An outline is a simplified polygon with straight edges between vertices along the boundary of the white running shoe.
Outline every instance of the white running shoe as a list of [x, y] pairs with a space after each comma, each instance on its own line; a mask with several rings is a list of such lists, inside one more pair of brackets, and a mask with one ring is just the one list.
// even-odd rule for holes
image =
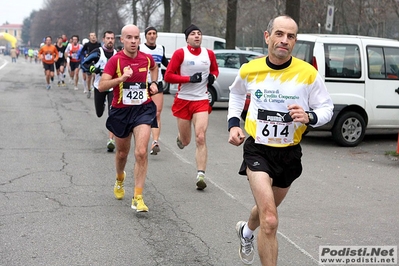
[[197, 175], [197, 183], [196, 181], [197, 190], [204, 190], [207, 186], [204, 179], [205, 179], [205, 175], [201, 173], [200, 173], [198, 174]]
[[244, 221], [239, 221], [236, 225], [236, 231], [238, 236], [240, 240], [239, 255], [240, 257], [242, 262], [247, 265], [251, 265], [253, 263], [254, 259], [254, 246], [253, 242], [254, 240], [254, 236], [251, 237], [253, 238], [244, 238], [242, 234], [243, 227], [245, 226], [246, 222]]

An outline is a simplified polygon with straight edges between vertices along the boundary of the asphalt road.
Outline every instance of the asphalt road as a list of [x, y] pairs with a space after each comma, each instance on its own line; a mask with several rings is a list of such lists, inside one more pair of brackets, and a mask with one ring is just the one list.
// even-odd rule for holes
[[[40, 64], [29, 63], [20, 58], [16, 64], [10, 64], [10, 57], [0, 56], [0, 265], [221, 265], [241, 265], [238, 255], [238, 240], [235, 230], [236, 221], [246, 220], [254, 202], [246, 178], [237, 174], [241, 159], [242, 147], [235, 147], [227, 143], [228, 135], [226, 128], [227, 103], [217, 103], [211, 115], [207, 138], [209, 152], [207, 174], [208, 187], [202, 192], [195, 190], [196, 174], [193, 143], [181, 151], [176, 145], [176, 121], [170, 111], [173, 95], [166, 95], [162, 117], [161, 152], [155, 156], [149, 156], [149, 167], [144, 196], [150, 212], [137, 214], [130, 207], [133, 190], [133, 170], [134, 157], [130, 156], [127, 164], [126, 197], [120, 201], [114, 199], [113, 188], [115, 178], [114, 153], [106, 153], [107, 131], [104, 126], [106, 117], [97, 118], [94, 109], [93, 99], [87, 99], [80, 84], [80, 91], [74, 91], [72, 84], [65, 88], [54, 86], [48, 92], [45, 88], [43, 71]], [[358, 148], [337, 147], [328, 134], [311, 132], [302, 140], [304, 173], [294, 184], [279, 210], [279, 254], [278, 265], [306, 266], [319, 265], [319, 245], [346, 245], [351, 246], [380, 245], [398, 245], [399, 195], [397, 188], [399, 184], [399, 161], [384, 154], [396, 150], [397, 134], [367, 135], [365, 140]], [[257, 257], [254, 265], [260, 264]]]

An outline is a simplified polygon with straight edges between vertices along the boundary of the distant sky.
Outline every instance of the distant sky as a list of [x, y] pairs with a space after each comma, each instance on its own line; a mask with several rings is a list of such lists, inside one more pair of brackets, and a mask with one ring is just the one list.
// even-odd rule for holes
[[31, 12], [34, 10], [38, 11], [42, 8], [44, 0], [0, 0], [0, 26], [7, 22], [11, 24], [23, 24], [24, 19], [30, 16]]

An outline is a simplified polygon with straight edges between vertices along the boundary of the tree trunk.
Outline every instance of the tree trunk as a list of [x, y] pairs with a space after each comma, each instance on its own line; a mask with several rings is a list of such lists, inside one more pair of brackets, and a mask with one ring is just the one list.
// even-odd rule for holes
[[237, 6], [238, 0], [227, 0], [227, 5], [226, 32], [226, 37], [225, 35], [226, 43], [226, 49], [235, 49], [236, 45], [236, 34], [237, 14]]
[[285, 13], [290, 16], [295, 20], [299, 27], [300, 17], [300, 0], [287, 0], [286, 3], [286, 11]]
[[166, 32], [170, 32], [171, 30], [171, 0], [164, 0], [164, 19], [163, 31]]
[[137, 13], [138, 15], [137, 8], [137, 4], [138, 0], [132, 0], [132, 6], [133, 20], [133, 24], [136, 25], [137, 25], [137, 20], [138, 18]]
[[182, 16], [182, 32], [184, 32], [184, 31], [187, 27], [191, 25], [191, 5], [190, 0], [182, 0], [181, 6]]
[[98, 38], [99, 34], [98, 36], [99, 27], [99, 18], [100, 8], [100, 4], [98, 0], [97, 0], [95, 4], [96, 4], [95, 19], [95, 33]]

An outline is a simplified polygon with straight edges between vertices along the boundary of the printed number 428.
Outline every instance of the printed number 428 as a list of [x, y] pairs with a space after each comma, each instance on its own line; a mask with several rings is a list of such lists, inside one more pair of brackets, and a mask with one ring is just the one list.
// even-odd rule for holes
[[144, 97], [144, 93], [141, 91], [131, 91], [125, 96], [128, 97], [130, 99], [143, 99]]

